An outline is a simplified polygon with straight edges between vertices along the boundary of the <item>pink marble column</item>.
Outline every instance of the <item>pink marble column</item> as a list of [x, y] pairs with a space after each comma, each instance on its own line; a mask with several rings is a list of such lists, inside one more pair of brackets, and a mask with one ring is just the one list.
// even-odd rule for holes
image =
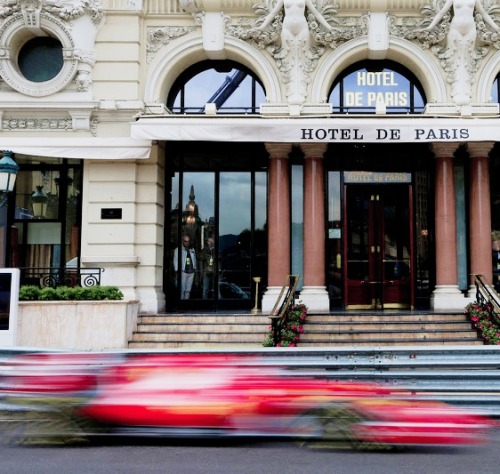
[[290, 184], [288, 156], [292, 148], [292, 144], [266, 144], [266, 148], [270, 156], [268, 200], [268, 287], [280, 287], [285, 284], [286, 276], [290, 274], [290, 194], [289, 190]]
[[326, 229], [325, 220], [325, 197], [323, 163], [323, 157], [328, 145], [321, 143], [312, 143], [310, 144], [301, 144], [301, 149], [304, 154], [304, 202], [303, 206], [304, 224], [304, 230], [303, 251], [304, 255], [303, 270], [303, 287], [299, 297], [310, 310], [317, 312], [329, 312], [329, 299], [325, 284], [325, 233]]
[[436, 158], [435, 179], [435, 223], [436, 255], [436, 286], [431, 303], [435, 309], [454, 309], [465, 306], [461, 293], [458, 288], [456, 229], [456, 204], [454, 180], [454, 168], [453, 155], [457, 148], [457, 143], [437, 143], [431, 146]]
[[324, 201], [325, 197], [324, 188], [323, 155], [327, 148], [326, 144], [317, 143], [319, 144], [312, 144], [300, 145], [304, 155], [304, 207], [304, 267], [303, 286], [325, 286], [325, 216], [324, 212], [325, 206]]
[[[467, 149], [470, 156], [469, 221], [470, 221], [470, 256], [471, 274], [479, 274], [483, 276], [486, 283], [491, 285], [493, 281], [491, 234], [491, 213], [489, 167], [488, 156], [494, 144], [491, 142], [469, 143]], [[471, 289], [474, 293], [474, 280], [472, 277], [471, 282]]]

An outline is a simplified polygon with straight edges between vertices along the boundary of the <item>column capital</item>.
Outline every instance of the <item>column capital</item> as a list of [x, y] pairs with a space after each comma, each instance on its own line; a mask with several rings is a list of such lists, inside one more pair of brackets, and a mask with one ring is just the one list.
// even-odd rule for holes
[[437, 143], [432, 143], [430, 147], [436, 158], [446, 158], [453, 157], [455, 153], [461, 144], [457, 142], [439, 142]]
[[305, 158], [323, 158], [329, 144], [323, 143], [301, 143], [300, 146]]
[[471, 142], [467, 144], [467, 150], [471, 158], [488, 157], [490, 152], [494, 146], [494, 142]]
[[265, 143], [266, 150], [269, 154], [271, 159], [283, 158], [287, 158], [290, 153], [292, 149], [292, 144], [288, 143]]

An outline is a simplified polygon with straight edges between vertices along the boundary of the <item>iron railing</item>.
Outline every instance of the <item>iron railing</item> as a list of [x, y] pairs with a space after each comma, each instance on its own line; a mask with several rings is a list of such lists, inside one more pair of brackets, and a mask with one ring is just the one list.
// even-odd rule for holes
[[482, 275], [475, 274], [474, 277], [476, 289], [476, 300], [478, 304], [488, 312], [492, 320], [500, 327], [500, 297], [496, 292], [492, 290], [490, 286], [485, 283]]
[[105, 270], [102, 268], [68, 268], [46, 267], [20, 267], [20, 285], [34, 285], [42, 288], [47, 287], [51, 287], [55, 288], [61, 286], [67, 286], [71, 287], [80, 286], [85, 287], [100, 286], [101, 282], [101, 275]]

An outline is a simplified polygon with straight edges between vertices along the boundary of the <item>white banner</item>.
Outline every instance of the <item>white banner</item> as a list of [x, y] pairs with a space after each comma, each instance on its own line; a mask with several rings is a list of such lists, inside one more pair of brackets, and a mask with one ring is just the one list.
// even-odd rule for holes
[[139, 139], [176, 141], [265, 142], [298, 143], [316, 142], [339, 143], [343, 142], [364, 143], [412, 143], [500, 141], [500, 118], [427, 118], [385, 117], [363, 118], [273, 118], [251, 117], [192, 117], [166, 116], [153, 118], [143, 117], [131, 124], [132, 137]]

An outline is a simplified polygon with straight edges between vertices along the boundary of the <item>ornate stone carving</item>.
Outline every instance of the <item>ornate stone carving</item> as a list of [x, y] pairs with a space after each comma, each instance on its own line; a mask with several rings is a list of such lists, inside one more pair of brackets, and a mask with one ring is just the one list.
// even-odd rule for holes
[[273, 56], [280, 71], [286, 87], [287, 100], [289, 104], [302, 104], [305, 100], [311, 72], [315, 69], [318, 60], [324, 52], [326, 47], [335, 48], [340, 43], [366, 33], [366, 27], [361, 19], [345, 19], [339, 20], [336, 16], [338, 6], [326, 0], [288, 0], [285, 4], [284, 0], [264, 0], [264, 4], [254, 6], [255, 12], [260, 18], [251, 26], [243, 25], [231, 26], [226, 28], [227, 33], [235, 37], [252, 42], [260, 49], [266, 49]]
[[437, 56], [451, 86], [451, 96], [454, 102], [460, 106], [470, 104], [472, 95], [472, 87], [480, 61], [488, 52], [491, 45], [500, 49], [500, 28], [495, 21], [499, 13], [494, 1], [485, 0], [483, 5], [480, 0], [434, 0], [433, 5], [424, 5], [421, 10], [424, 19], [419, 21], [409, 20], [398, 25], [393, 17], [391, 23], [391, 33], [419, 43], [422, 47], [427, 48]]
[[[37, 96], [44, 96], [53, 94], [64, 88], [74, 79], [79, 92], [88, 92], [92, 83], [91, 77], [92, 69], [95, 63], [95, 56], [94, 45], [97, 32], [104, 22], [104, 15], [101, 0], [3, 0], [0, 5], [0, 17], [5, 19], [0, 28], [0, 72], [5, 82], [15, 90], [26, 95]], [[35, 83], [27, 79], [20, 74], [16, 63], [19, 46], [23, 44], [15, 39], [18, 32], [22, 35], [25, 28], [37, 28], [49, 30], [52, 36], [56, 37], [62, 44], [64, 61], [61, 72], [52, 79], [41, 83]]]
[[194, 27], [149, 27], [147, 30], [147, 53], [146, 57], [148, 63], [152, 61], [157, 51], [162, 47], [170, 43], [171, 40], [185, 35], [197, 29]]
[[102, 4], [100, 0], [68, 0], [64, 1], [58, 0], [4, 0], [0, 6], [0, 17], [5, 18], [19, 12], [23, 12], [23, 15], [30, 24], [26, 23], [29, 26], [39, 26], [39, 19], [37, 24], [36, 19], [39, 15], [40, 11], [46, 11], [63, 20], [68, 22], [84, 15], [88, 15], [96, 25], [101, 23], [104, 18], [104, 14]]
[[72, 130], [72, 119], [70, 118], [65, 119], [47, 118], [6, 118], [2, 120], [2, 129], [5, 130]]

